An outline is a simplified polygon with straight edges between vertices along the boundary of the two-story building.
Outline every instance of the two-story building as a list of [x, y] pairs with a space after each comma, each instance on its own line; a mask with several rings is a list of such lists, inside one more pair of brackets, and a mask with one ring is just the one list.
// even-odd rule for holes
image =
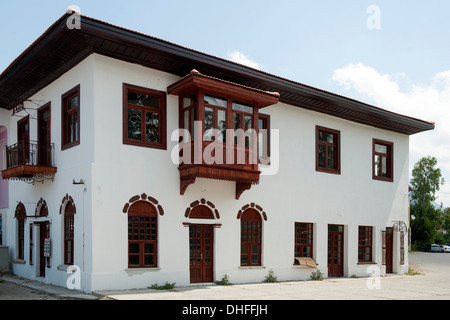
[[67, 286], [68, 272], [77, 267], [82, 291], [137, 288], [168, 282], [183, 285], [214, 282], [227, 275], [232, 283], [261, 282], [272, 270], [280, 281], [309, 279], [312, 272], [318, 270], [328, 277], [368, 276], [374, 273], [368, 267], [378, 267], [381, 274], [406, 272], [408, 268], [406, 225], [408, 221], [409, 136], [435, 128], [433, 123], [398, 114], [376, 107], [84, 16], [66, 14], [59, 19], [0, 75], [0, 137], [2, 176], [0, 183], [0, 210], [3, 232], [3, 244], [9, 247], [13, 274], [62, 286]]

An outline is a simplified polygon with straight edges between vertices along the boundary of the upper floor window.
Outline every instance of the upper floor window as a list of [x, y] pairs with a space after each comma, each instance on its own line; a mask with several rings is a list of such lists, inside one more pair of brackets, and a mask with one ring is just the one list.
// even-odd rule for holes
[[165, 92], [158, 91], [125, 84], [123, 86], [123, 113], [124, 117], [123, 122], [123, 143], [126, 144], [161, 149], [165, 150], [167, 145], [166, 138], [166, 96]]
[[326, 172], [331, 173], [340, 174], [340, 132], [336, 130], [316, 126], [316, 171]]
[[373, 179], [393, 182], [393, 143], [375, 139], [373, 139]]
[[69, 91], [62, 96], [62, 148], [63, 150], [80, 144], [80, 87], [79, 85]]

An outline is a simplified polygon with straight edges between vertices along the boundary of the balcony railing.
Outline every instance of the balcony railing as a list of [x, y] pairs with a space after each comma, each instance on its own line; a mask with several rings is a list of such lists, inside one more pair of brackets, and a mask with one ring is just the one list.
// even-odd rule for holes
[[54, 162], [54, 144], [41, 144], [36, 141], [21, 141], [6, 148], [6, 159], [7, 169], [2, 172], [2, 179], [14, 179], [26, 181], [43, 181], [44, 178], [49, 179], [53, 179], [56, 169]]
[[10, 146], [6, 148], [7, 158], [7, 169], [22, 165], [37, 166], [54, 167], [54, 144], [50, 144], [46, 146], [35, 141], [22, 141], [18, 143]]

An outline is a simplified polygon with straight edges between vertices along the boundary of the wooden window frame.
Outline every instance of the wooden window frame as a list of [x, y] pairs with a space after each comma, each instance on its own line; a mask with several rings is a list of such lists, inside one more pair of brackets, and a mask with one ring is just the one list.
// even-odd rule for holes
[[[258, 136], [258, 159], [259, 163], [266, 164], [270, 164], [271, 149], [270, 148], [270, 137], [271, 139], [270, 130], [270, 115], [259, 113], [258, 116], [257, 126]], [[267, 149], [266, 153], [265, 154], [264, 152], [262, 157], [259, 156], [259, 146], [260, 140], [259, 142], [260, 137], [259, 135], [261, 129], [263, 129], [267, 130], [267, 133], [264, 140], [264, 147], [266, 151]], [[262, 120], [265, 127], [261, 128], [259, 128], [259, 120]]]
[[[145, 268], [158, 268], [158, 214], [156, 208], [149, 202], [143, 201], [139, 201], [130, 206], [128, 213], [128, 268], [132, 269]], [[141, 209], [133, 213], [133, 205], [142, 205], [147, 206], [151, 210], [145, 211]], [[130, 252], [130, 244], [137, 244], [139, 248], [138, 254]], [[152, 244], [154, 248], [153, 253], [145, 253], [145, 244]], [[145, 264], [145, 255], [153, 256], [153, 264]], [[130, 264], [130, 256], [138, 256], [139, 264]], [[148, 234], [151, 239], [141, 239], [140, 236], [144, 237]], [[141, 221], [140, 218], [150, 218], [146, 221]], [[152, 218], [154, 218], [155, 227], [152, 227]], [[134, 236], [138, 237], [140, 239], [133, 239]], [[134, 218], [140, 219], [134, 221]]]
[[[74, 205], [69, 201], [66, 205], [64, 212], [63, 226], [64, 230], [63, 233], [64, 241], [64, 245], [63, 249], [64, 253], [64, 265], [74, 265], [74, 249], [75, 217], [75, 209]], [[68, 206], [72, 207], [72, 210], [68, 211]]]
[[[394, 143], [386, 141], [377, 139], [373, 139], [372, 146], [372, 179], [382, 181], [393, 182], [393, 170], [394, 166], [393, 161], [393, 153]], [[378, 176], [376, 175], [375, 162], [375, 157], [378, 156], [383, 157], [387, 159], [386, 164], [387, 162], [387, 176], [385, 177], [381, 175], [381, 171]], [[375, 145], [387, 146], [387, 153], [381, 153], [375, 151]], [[382, 168], [380, 165], [380, 171]]]
[[[241, 255], [240, 265], [245, 267], [246, 266], [261, 266], [262, 258], [261, 260], [262, 246], [262, 220], [261, 216], [257, 210], [253, 209], [246, 209], [242, 214], [240, 219], [241, 221], [241, 250], [240, 257]], [[257, 254], [258, 258], [257, 263], [252, 263], [252, 247], [257, 245], [258, 252], [253, 254]], [[246, 255], [247, 263], [242, 263], [242, 257]], [[246, 247], [248, 253], [244, 254], [242, 251], [242, 247]]]
[[20, 260], [24, 260], [25, 254], [25, 223], [26, 219], [21, 217], [22, 218], [18, 218], [17, 231], [18, 249], [17, 254], [17, 258]]
[[[371, 226], [358, 226], [358, 263], [372, 263], [373, 261], [373, 227]], [[369, 257], [367, 260], [365, 257], [365, 251], [367, 247], [369, 250]]]
[[[81, 137], [81, 116], [80, 109], [81, 111], [80, 85], [78, 85], [73, 88], [62, 95], [61, 110], [62, 108], [61, 117], [61, 149], [65, 150], [75, 146], [80, 145]], [[78, 134], [74, 141], [69, 141], [69, 131], [68, 116], [71, 114], [77, 114], [77, 118]], [[78, 98], [78, 107], [74, 108], [69, 112], [67, 109], [67, 105], [68, 101], [77, 96]], [[74, 122], [73, 127], [74, 132], [76, 132], [76, 126]]]
[[[123, 144], [144, 147], [158, 149], [167, 150], [167, 136], [166, 132], [167, 128], [167, 118], [166, 113], [167, 103], [166, 92], [154, 90], [124, 83], [123, 86]], [[145, 134], [141, 134], [141, 140], [136, 140], [128, 138], [128, 109], [130, 108], [141, 111], [141, 128], [145, 128], [145, 113], [148, 111], [159, 114], [159, 132], [160, 142], [156, 143], [145, 140]], [[128, 103], [128, 92], [131, 91], [148, 95], [159, 98], [160, 104], [159, 110], [151, 107], [137, 105]]]
[[[340, 131], [332, 129], [319, 126], [316, 126], [316, 132], [315, 139], [316, 149], [315, 153], [316, 161], [316, 171], [334, 174], [341, 174], [340, 145]], [[321, 167], [319, 165], [319, 145], [325, 145], [325, 163], [328, 164], [328, 147], [334, 147], [336, 151], [335, 152], [335, 157], [334, 161], [335, 165], [335, 168]], [[334, 137], [334, 142], [332, 143], [319, 140], [319, 133], [321, 132], [332, 134]]]
[[[294, 249], [294, 257], [297, 258], [304, 257], [308, 257], [313, 258], [314, 238], [313, 239], [314, 233], [313, 228], [314, 224], [312, 223], [299, 222], [295, 222], [295, 226]], [[303, 240], [301, 239], [308, 241], [309, 239], [309, 243], [300, 243], [298, 240]], [[309, 255], [305, 253], [305, 248], [308, 247], [310, 253]], [[298, 265], [299, 263], [296, 259], [293, 264]], [[301, 231], [305, 231], [302, 233]]]

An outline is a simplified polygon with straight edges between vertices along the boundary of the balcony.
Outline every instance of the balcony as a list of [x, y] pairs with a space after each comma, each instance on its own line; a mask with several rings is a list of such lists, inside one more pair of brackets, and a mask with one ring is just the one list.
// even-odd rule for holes
[[46, 179], [53, 181], [54, 175], [57, 171], [57, 169], [54, 165], [54, 144], [41, 144], [35, 141], [21, 141], [18, 143], [10, 146], [6, 148], [6, 155], [7, 169], [2, 171], [2, 179], [7, 180], [15, 180], [24, 181], [29, 183], [42, 182]]
[[258, 156], [262, 150], [260, 136], [260, 132], [267, 128], [261, 127], [262, 119], [259, 110], [277, 103], [279, 99], [278, 93], [264, 91], [204, 75], [193, 69], [190, 74], [168, 87], [168, 93], [179, 97], [179, 128], [183, 129], [183, 135], [180, 140], [180, 163], [179, 167], [180, 177], [180, 195], [184, 194], [189, 185], [193, 184], [197, 178], [205, 178], [219, 180], [234, 181], [236, 185], [235, 199], [239, 199], [242, 193], [259, 183]]

